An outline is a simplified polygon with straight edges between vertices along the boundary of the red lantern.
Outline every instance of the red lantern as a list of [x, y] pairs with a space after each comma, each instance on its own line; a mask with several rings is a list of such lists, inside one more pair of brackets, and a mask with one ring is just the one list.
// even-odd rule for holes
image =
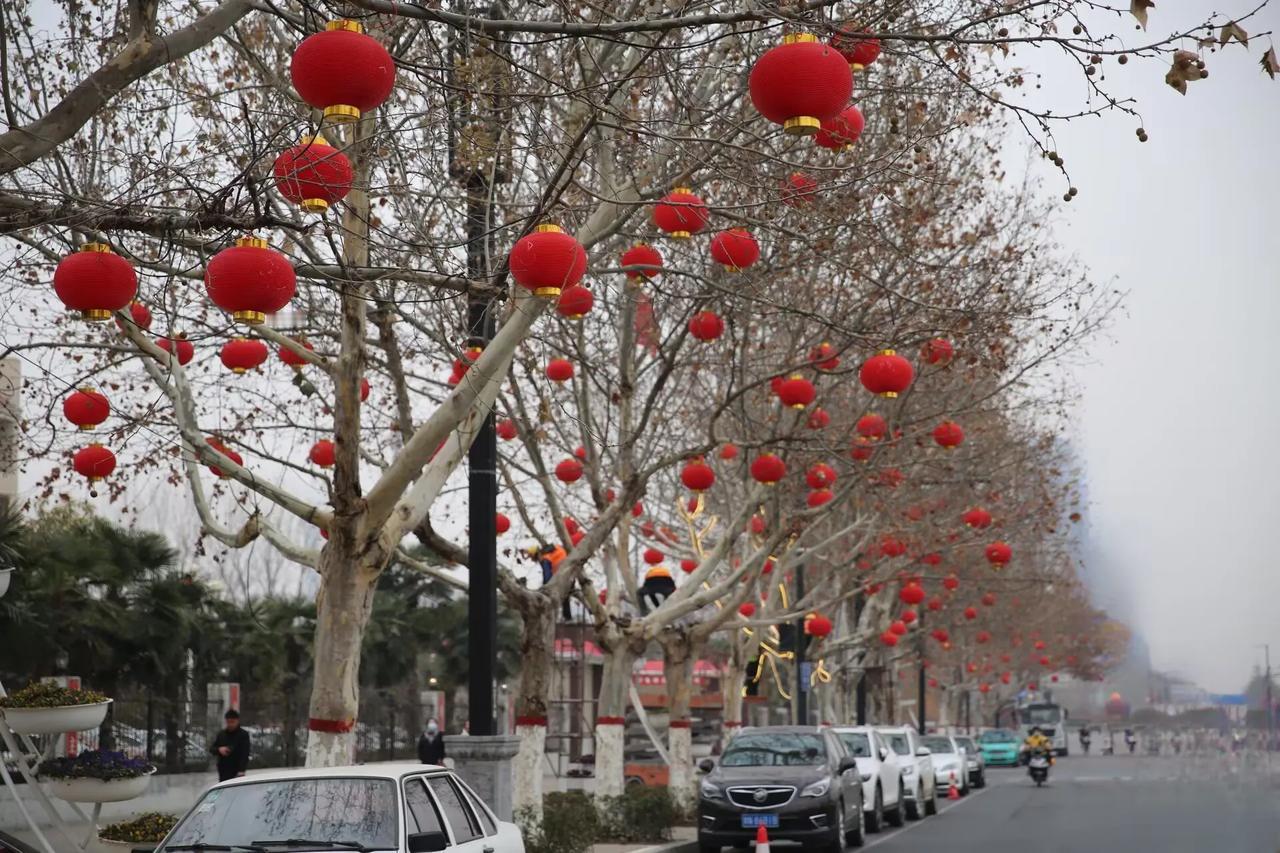
[[931, 632], [931, 636], [940, 643], [945, 644], [949, 642], [949, 633], [946, 629], [938, 628]]
[[496, 426], [496, 431], [499, 438], [508, 441], [516, 438], [518, 434], [518, 430], [514, 421], [510, 419], [502, 419]]
[[621, 254], [621, 265], [626, 269], [627, 278], [638, 281], [647, 278], [653, 278], [662, 270], [663, 259], [659, 251], [646, 243], [638, 243]]
[[926, 342], [922, 347], [921, 354], [922, 359], [929, 364], [945, 366], [951, 362], [954, 352], [951, 342], [942, 338], [936, 338]]
[[750, 521], [750, 528], [752, 533], [758, 535], [763, 535], [767, 528], [765, 520], [761, 515], [753, 515]]
[[655, 548], [647, 548], [643, 553], [643, 559], [646, 564], [651, 565], [657, 565], [662, 563], [665, 558], [663, 552]]
[[822, 638], [830, 635], [833, 629], [833, 622], [828, 618], [819, 614], [812, 614], [804, 620], [804, 629], [806, 634], [813, 637]]
[[901, 556], [906, 553], [907, 547], [905, 543], [894, 537], [890, 536], [886, 536], [881, 539], [879, 549], [881, 555], [888, 558], [895, 558]]
[[869, 35], [870, 29], [864, 29], [861, 34], [849, 28], [844, 28], [839, 31], [832, 40], [832, 45], [848, 62], [852, 71], [858, 72], [863, 70], [877, 59], [881, 52], [881, 45], [879, 39]]
[[870, 439], [879, 439], [883, 437], [887, 430], [887, 424], [884, 418], [877, 414], [868, 414], [857, 420], [856, 429], [860, 436]]
[[860, 372], [860, 379], [865, 388], [872, 393], [888, 398], [895, 398], [909, 387], [914, 377], [914, 371], [910, 363], [892, 350], [886, 349], [866, 361], [862, 366]]
[[705, 343], [717, 340], [724, 332], [724, 322], [718, 315], [710, 311], [700, 311], [692, 316], [688, 324], [689, 333], [696, 339]]
[[984, 606], [990, 607], [996, 605], [996, 597], [993, 593], [987, 592], [982, 595], [981, 601]]
[[966, 526], [978, 529], [984, 529], [991, 525], [992, 521], [991, 513], [980, 507], [975, 507], [968, 510], [962, 515], [962, 519]]
[[738, 611], [741, 616], [748, 619], [752, 618], [756, 612], [756, 606], [750, 602], [745, 602], [739, 607]]
[[579, 320], [592, 310], [594, 298], [590, 290], [580, 285], [572, 285], [562, 290], [557, 303], [557, 310], [561, 315], [573, 320]]
[[1012, 549], [1008, 544], [1002, 541], [997, 541], [987, 546], [985, 550], [986, 558], [993, 568], [998, 570], [1004, 567], [1012, 559]]
[[855, 439], [851, 452], [851, 456], [855, 461], [862, 462], [868, 462], [874, 453], [873, 440], [864, 436], [860, 436]]
[[839, 53], [828, 45], [819, 43], [814, 35], [797, 33], [784, 36], [783, 43], [769, 50], [757, 60], [750, 73], [748, 83], [753, 104], [766, 119], [782, 126], [787, 133], [795, 135], [809, 135], [818, 132], [823, 120], [833, 118], [846, 106], [853, 91], [853, 77], [847, 63]]
[[72, 393], [63, 401], [63, 413], [67, 420], [78, 427], [82, 431], [89, 431], [94, 429], [106, 420], [110, 414], [110, 405], [108, 399], [102, 394], [91, 388], [85, 387]]
[[137, 291], [137, 275], [129, 262], [113, 252], [107, 244], [92, 242], [82, 245], [79, 251], [62, 258], [55, 270], [53, 282], [55, 293], [67, 309], [80, 312], [82, 319], [93, 321], [105, 321], [116, 311], [129, 306]]
[[368, 400], [371, 388], [368, 378], [362, 377], [360, 381], [360, 399], [362, 403]]
[[958, 447], [964, 441], [964, 433], [962, 428], [953, 421], [948, 420], [937, 425], [933, 431], [933, 438], [938, 445], [948, 450]]
[[570, 533], [570, 538], [572, 546], [576, 547], [585, 537], [585, 532], [580, 530]]
[[715, 475], [712, 469], [702, 459], [698, 458], [687, 463], [681, 471], [681, 480], [685, 487], [695, 492], [702, 492], [711, 488], [715, 481]]
[[1044, 641], [1038, 640], [1034, 644], [1034, 648], [1038, 651], [1044, 650], [1046, 648], [1046, 644]]
[[914, 582], [909, 582], [903, 586], [899, 593], [900, 600], [905, 604], [912, 606], [917, 606], [923, 602], [926, 596], [923, 587]]
[[[278, 351], [280, 360], [285, 363], [298, 372], [308, 363], [306, 359], [288, 347], [282, 346]], [[309, 341], [294, 338], [293, 341], [307, 351], [314, 352], [314, 347]]]
[[158, 338], [155, 343], [159, 348], [172, 356], [176, 353], [177, 360], [179, 365], [186, 365], [194, 358], [194, 345], [186, 339], [185, 333], [180, 333], [175, 337]]
[[268, 247], [266, 241], [256, 237], [248, 236], [237, 239], [236, 245], [220, 251], [209, 262], [205, 271], [206, 290], [210, 299], [237, 321], [252, 324], [263, 323], [268, 314], [276, 313], [287, 305], [296, 292], [296, 277], [293, 267], [284, 255]]
[[881, 634], [880, 637], [881, 644], [886, 647], [895, 647], [898, 643], [898, 636], [890, 631], [886, 631]]
[[852, 147], [860, 137], [865, 127], [865, 119], [859, 108], [852, 105], [847, 107], [838, 115], [822, 122], [821, 128], [815, 136], [815, 143], [820, 147], [836, 150], [845, 150]]
[[565, 483], [572, 483], [577, 481], [582, 476], [583, 470], [582, 464], [576, 459], [568, 458], [558, 463], [555, 468], [555, 476], [561, 481]]
[[220, 352], [220, 356], [222, 363], [236, 374], [240, 375], [263, 364], [269, 356], [269, 350], [263, 341], [249, 339], [242, 337], [236, 337], [224, 344]]
[[333, 466], [336, 461], [336, 448], [334, 442], [328, 439], [322, 439], [314, 443], [309, 453], [309, 458], [312, 463], [323, 468], [328, 468]]
[[963, 614], [966, 620], [970, 620], [971, 621], [977, 618], [978, 612], [976, 608], [969, 606], [964, 609]]
[[750, 473], [756, 481], [766, 485], [773, 485], [782, 479], [786, 473], [786, 467], [784, 462], [774, 454], [766, 452], [757, 457], [750, 466]]
[[544, 371], [549, 380], [560, 383], [566, 382], [573, 378], [574, 374], [574, 365], [570, 360], [562, 358], [551, 359]]
[[313, 34], [302, 41], [293, 54], [290, 70], [293, 84], [302, 100], [317, 109], [323, 110], [325, 119], [338, 123], [355, 122], [361, 114], [375, 109], [387, 99], [395, 84], [395, 65], [389, 53], [378, 41], [364, 34], [361, 24], [350, 20], [335, 20], [327, 23], [325, 31]]
[[[153, 319], [150, 310], [141, 302], [134, 300], [129, 304], [129, 312], [130, 318], [135, 326], [145, 331], [150, 329]], [[117, 323], [122, 330], [124, 327], [123, 320], [117, 318]]]
[[640, 517], [644, 512], [644, 507], [642, 502], [637, 501], [633, 505], [631, 512], [632, 517]]
[[896, 620], [891, 623], [889, 630], [895, 635], [902, 636], [906, 634], [908, 630], [906, 623], [901, 620]]
[[909, 626], [915, 622], [917, 618], [917, 613], [913, 610], [905, 610], [901, 615], [901, 621]]
[[1002, 683], [1008, 685], [1011, 681], [1011, 673], [1007, 672], [1001, 673], [1000, 679]]
[[1039, 659], [1039, 663], [1045, 667], [1049, 667], [1051, 664], [1051, 659], [1047, 656], [1042, 656]]
[[710, 214], [706, 203], [689, 189], [684, 187], [678, 187], [655, 204], [653, 215], [656, 226], [672, 238], [686, 239], [703, 230], [708, 223]]
[[953, 574], [943, 579], [944, 588], [948, 591], [955, 591], [960, 585], [959, 579]]
[[809, 429], [817, 430], [824, 429], [831, 423], [831, 416], [825, 410], [820, 407], [816, 407], [810, 413], [807, 420], [807, 425]]
[[562, 289], [578, 284], [585, 273], [588, 260], [585, 250], [577, 240], [555, 224], [542, 224], [516, 242], [509, 255], [508, 261], [510, 272], [516, 283], [542, 298], [555, 298], [560, 296]]
[[498, 512], [495, 517], [495, 527], [496, 533], [500, 535], [509, 532], [511, 525], [511, 521], [505, 514]]
[[824, 342], [809, 352], [808, 361], [817, 369], [824, 372], [830, 372], [836, 370], [840, 363], [836, 348], [830, 342]]
[[821, 489], [829, 487], [835, 483], [837, 479], [837, 473], [831, 466], [824, 463], [816, 463], [810, 468], [806, 474], [806, 481], [811, 489]]
[[353, 174], [352, 166], [346, 155], [329, 145], [322, 136], [303, 137], [299, 144], [283, 151], [274, 162], [273, 172], [277, 189], [284, 198], [310, 212], [322, 212], [345, 197], [351, 189]]
[[990, 633], [984, 630], [977, 633], [975, 637], [976, 642], [980, 644], [985, 644], [990, 641], [991, 637]]
[[[207, 437], [206, 442], [213, 450], [239, 466], [243, 466], [243, 457], [237, 452], [227, 447], [219, 440], [213, 437]], [[215, 476], [221, 479], [226, 479], [229, 475], [216, 465], [209, 465], [208, 468]]]
[[571, 535], [580, 529], [578, 522], [573, 517], [565, 516], [563, 522], [566, 531]]
[[985, 682], [979, 684], [979, 692], [983, 694], [987, 694], [991, 689], [989, 684]]
[[943, 602], [937, 597], [929, 599], [927, 606], [928, 610], [935, 612], [940, 611], [943, 606]]
[[816, 199], [818, 187], [818, 181], [806, 173], [796, 172], [788, 176], [783, 185], [781, 196], [783, 203], [793, 207], [807, 206]]
[[698, 567], [698, 561], [690, 559], [682, 559], [680, 565], [683, 572], [687, 574], [692, 574]]
[[806, 499], [807, 505], [811, 508], [816, 508], [824, 505], [834, 499], [834, 493], [827, 489], [819, 489], [810, 492]]
[[942, 561], [942, 555], [936, 552], [932, 552], [921, 556], [920, 561], [926, 565], [935, 566], [940, 565]]
[[91, 484], [96, 482], [110, 475], [116, 467], [116, 458], [112, 451], [101, 445], [96, 443], [83, 448], [75, 453], [73, 457], [73, 467], [76, 472], [88, 479]]
[[721, 448], [719, 455], [721, 460], [730, 461], [736, 459], [739, 452], [737, 446], [729, 441]]
[[711, 258], [731, 272], [739, 272], [753, 266], [760, 257], [760, 249], [758, 243], [748, 230], [743, 228], [734, 228], [716, 234], [712, 239], [710, 245]]
[[783, 404], [794, 409], [804, 409], [814, 401], [816, 394], [816, 390], [812, 382], [798, 375], [794, 375], [779, 384], [777, 394]]

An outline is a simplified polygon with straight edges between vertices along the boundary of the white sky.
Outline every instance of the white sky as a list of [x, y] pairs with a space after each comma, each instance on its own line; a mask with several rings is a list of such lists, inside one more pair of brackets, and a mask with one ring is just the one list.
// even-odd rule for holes
[[[1238, 692], [1269, 641], [1280, 662], [1280, 573], [1272, 567], [1280, 499], [1280, 350], [1275, 337], [1280, 308], [1280, 220], [1275, 209], [1280, 170], [1273, 155], [1280, 118], [1280, 83], [1263, 75], [1258, 61], [1272, 40], [1254, 37], [1249, 52], [1237, 44], [1207, 57], [1209, 78], [1192, 84], [1185, 99], [1163, 83], [1163, 70], [1150, 63], [1104, 64], [1120, 92], [1137, 96], [1150, 142], [1138, 144], [1130, 117], [1080, 120], [1059, 132], [1057, 146], [1081, 195], [1064, 211], [1057, 237], [1102, 281], [1128, 292], [1126, 310], [1076, 373], [1083, 387], [1076, 436], [1087, 466], [1091, 544], [1105, 558], [1093, 569], [1115, 577], [1114, 588], [1128, 591], [1128, 619], [1150, 644], [1154, 667], [1179, 672], [1215, 692]], [[1170, 30], [1175, 7], [1160, 3], [1152, 13], [1152, 35]], [[1280, 28], [1280, 10], [1272, 8], [1246, 26], [1251, 33]], [[1212, 9], [1204, 0], [1192, 0], [1177, 11], [1179, 25]], [[1079, 73], [1052, 85], [1079, 86]], [[1047, 187], [1060, 197], [1063, 182], [1050, 180]]]

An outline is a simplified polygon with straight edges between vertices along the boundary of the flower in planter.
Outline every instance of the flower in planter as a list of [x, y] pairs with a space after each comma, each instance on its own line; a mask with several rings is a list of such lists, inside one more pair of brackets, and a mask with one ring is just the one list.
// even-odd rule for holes
[[95, 704], [107, 701], [108, 697], [95, 691], [86, 689], [73, 689], [59, 686], [53, 681], [32, 683], [6, 696], [0, 698], [0, 707], [11, 708], [49, 708]]
[[135, 778], [153, 773], [157, 769], [144, 759], [129, 757], [122, 752], [102, 750], [87, 750], [72, 758], [61, 757], [45, 761], [38, 767], [38, 775], [43, 779], [96, 779], [107, 781]]
[[130, 820], [110, 824], [99, 832], [99, 839], [127, 843], [159, 843], [177, 823], [178, 819], [173, 815], [161, 813], [147, 813]]

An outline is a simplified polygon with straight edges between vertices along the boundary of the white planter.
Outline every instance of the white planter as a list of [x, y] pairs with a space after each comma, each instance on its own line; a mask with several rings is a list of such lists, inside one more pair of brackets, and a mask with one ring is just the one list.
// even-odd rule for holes
[[98, 728], [104, 722], [111, 699], [102, 702], [86, 705], [64, 706], [48, 708], [0, 708], [0, 715], [15, 733], [28, 735], [47, 735], [86, 731]]
[[98, 803], [119, 802], [133, 799], [143, 794], [149, 785], [150, 774], [144, 776], [107, 781], [91, 778], [52, 779], [45, 782], [49, 794], [67, 801], [82, 803]]
[[105, 839], [99, 837], [95, 839], [94, 848], [100, 853], [129, 853], [134, 850], [153, 850], [158, 846], [158, 842], [124, 842]]
[[0, 598], [2, 598], [6, 593], [10, 585], [11, 577], [14, 569], [11, 568], [7, 569], [0, 569]]

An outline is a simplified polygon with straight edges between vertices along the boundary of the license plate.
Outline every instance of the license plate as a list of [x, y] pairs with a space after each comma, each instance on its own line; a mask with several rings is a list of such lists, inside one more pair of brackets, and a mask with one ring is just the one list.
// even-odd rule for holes
[[769, 828], [777, 828], [779, 819], [777, 814], [743, 814], [741, 817], [741, 826], [744, 828], [756, 828], [762, 826]]

